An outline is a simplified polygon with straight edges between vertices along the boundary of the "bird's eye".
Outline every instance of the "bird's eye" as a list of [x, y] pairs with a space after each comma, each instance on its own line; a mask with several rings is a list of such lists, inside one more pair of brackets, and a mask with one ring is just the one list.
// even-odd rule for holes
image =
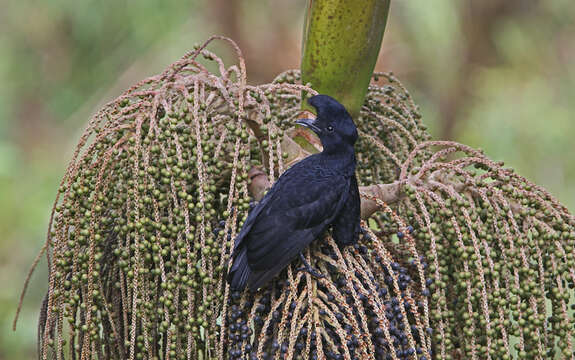
[[329, 125], [328, 127], [327, 125], [327, 129], [330, 133], [331, 132], [334, 130], [333, 126]]

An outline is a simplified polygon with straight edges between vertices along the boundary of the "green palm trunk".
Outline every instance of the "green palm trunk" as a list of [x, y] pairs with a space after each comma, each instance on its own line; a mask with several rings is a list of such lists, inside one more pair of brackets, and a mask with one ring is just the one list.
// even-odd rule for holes
[[301, 69], [303, 83], [310, 83], [314, 89], [321, 93], [330, 95], [345, 105], [354, 118], [358, 115], [364, 100], [381, 45], [389, 10], [390, 0], [309, 0], [304, 28]]

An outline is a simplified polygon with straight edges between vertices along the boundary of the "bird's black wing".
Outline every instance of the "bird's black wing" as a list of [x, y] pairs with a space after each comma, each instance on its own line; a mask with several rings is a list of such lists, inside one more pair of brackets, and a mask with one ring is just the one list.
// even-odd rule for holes
[[360, 222], [360, 212], [361, 208], [359, 191], [356, 177], [353, 175], [351, 179], [349, 188], [345, 202], [342, 208], [333, 223], [333, 229], [332, 233], [335, 241], [340, 247], [355, 244], [358, 240], [361, 229]]
[[268, 201], [259, 213], [245, 239], [248, 252], [248, 262], [252, 270], [263, 270], [272, 268], [282, 258], [287, 254], [295, 252], [294, 256], [305, 247], [329, 225], [343, 204], [342, 199], [347, 192], [349, 185], [349, 180], [337, 173], [323, 167], [315, 166], [306, 166], [294, 167], [275, 187], [274, 192]]
[[263, 200], [248, 218], [236, 242], [237, 252], [241, 251], [245, 247], [247, 259], [250, 268], [249, 281], [250, 288], [256, 289], [272, 278], [288, 264], [300, 252], [319, 235], [332, 221], [343, 205], [350, 183], [350, 179], [315, 162], [313, 156], [295, 165], [283, 174]]
[[[300, 193], [295, 194], [288, 200], [288, 204], [291, 208], [283, 209], [270, 206], [268, 216], [263, 216], [255, 223], [247, 237], [247, 256], [251, 271], [248, 281], [249, 287], [254, 290], [262, 286], [275, 276], [315, 239], [320, 235], [333, 220], [334, 216], [343, 204], [341, 198], [346, 189], [348, 182], [342, 177], [338, 183], [330, 179], [323, 190], [315, 189], [316, 184], [307, 188], [300, 189]], [[287, 201], [277, 199], [274, 204], [278, 201]]]
[[288, 182], [292, 172], [298, 167], [297, 165], [305, 161], [304, 160], [286, 171], [282, 175], [266, 193], [262, 199], [250, 213], [246, 219], [239, 233], [234, 240], [234, 247], [232, 253], [232, 265], [227, 276], [227, 280], [230, 284], [233, 290], [243, 290], [247, 284], [249, 278], [252, 273], [248, 264], [246, 242], [245, 240], [252, 227], [259, 217], [260, 213], [264, 210], [268, 208], [268, 204], [276, 198], [278, 191], [281, 191], [283, 183]]
[[304, 167], [301, 163], [305, 164], [307, 159], [305, 159], [297, 163], [284, 172], [280, 177], [266, 193], [259, 203], [256, 206], [249, 214], [244, 223], [239, 233], [234, 240], [234, 247], [232, 253], [232, 257], [237, 256], [245, 244], [244, 239], [249, 232], [263, 210], [267, 209], [270, 202], [277, 198], [277, 193], [282, 191], [284, 184], [290, 182], [291, 174], [295, 172], [302, 172]]
[[[244, 244], [244, 239], [251, 229], [251, 228], [258, 217], [262, 210], [266, 208], [268, 203], [274, 196], [280, 186], [279, 185], [280, 181], [282, 181], [282, 177], [280, 177], [274, 186], [268, 190], [264, 196], [252, 211], [248, 215], [239, 233], [236, 237], [234, 241], [234, 247], [232, 253], [232, 257], [236, 256], [242, 248]], [[283, 175], [287, 175], [290, 170], [289, 168]]]

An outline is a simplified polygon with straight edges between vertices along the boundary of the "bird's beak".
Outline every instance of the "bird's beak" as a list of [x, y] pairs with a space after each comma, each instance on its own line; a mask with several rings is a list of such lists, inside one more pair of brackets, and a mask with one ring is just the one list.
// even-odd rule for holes
[[316, 119], [304, 118], [296, 120], [296, 124], [297, 124], [301, 125], [310, 129], [316, 133], [318, 135], [320, 135], [322, 131], [321, 130], [316, 124]]

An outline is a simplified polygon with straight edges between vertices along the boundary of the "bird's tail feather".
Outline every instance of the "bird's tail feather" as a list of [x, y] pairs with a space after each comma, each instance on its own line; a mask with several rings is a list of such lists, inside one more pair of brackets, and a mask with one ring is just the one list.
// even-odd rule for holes
[[227, 280], [230, 285], [231, 289], [235, 291], [242, 291], [246, 286], [251, 272], [248, 265], [247, 256], [247, 252], [245, 248], [243, 248], [236, 257], [234, 261], [233, 265], [228, 274]]

